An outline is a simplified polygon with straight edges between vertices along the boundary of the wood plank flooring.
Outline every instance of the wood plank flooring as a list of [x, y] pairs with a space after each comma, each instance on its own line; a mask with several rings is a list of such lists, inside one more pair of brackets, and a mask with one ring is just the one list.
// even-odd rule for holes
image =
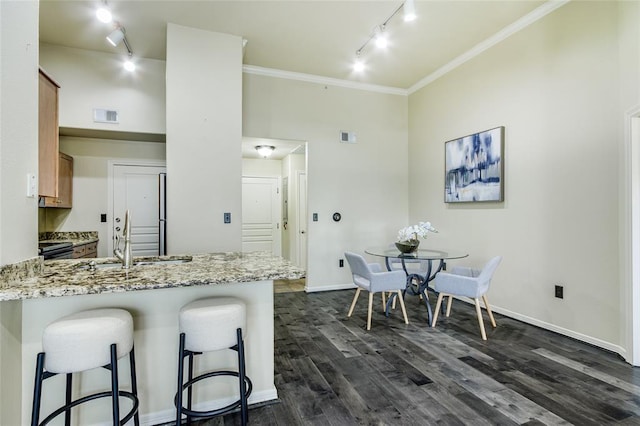
[[[455, 300], [450, 318], [441, 317], [435, 330], [426, 325], [426, 307], [415, 297], [408, 297], [407, 308], [410, 324], [404, 325], [399, 308], [386, 319], [377, 297], [371, 331], [366, 331], [366, 298], [361, 297], [352, 317], [345, 317], [353, 294], [352, 290], [319, 293], [289, 292], [275, 294], [275, 379], [280, 401], [251, 408], [249, 413], [251, 425], [482, 425], [603, 425], [607, 424], [640, 425], [640, 370], [629, 366], [616, 355], [562, 336], [495, 314], [498, 327], [492, 330], [485, 313], [488, 341], [481, 341], [474, 307]], [[200, 426], [239, 424], [239, 415], [231, 414], [221, 418], [195, 423]]]

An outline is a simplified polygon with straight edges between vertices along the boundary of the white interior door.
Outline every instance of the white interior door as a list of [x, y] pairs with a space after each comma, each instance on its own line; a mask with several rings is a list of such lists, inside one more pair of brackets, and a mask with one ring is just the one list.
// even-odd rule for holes
[[298, 172], [298, 221], [297, 219], [298, 226], [298, 266], [301, 268], [306, 270], [307, 266], [307, 182], [306, 173], [302, 172]]
[[279, 220], [281, 211], [279, 188], [279, 179], [271, 177], [243, 177], [242, 186], [242, 252], [261, 251], [270, 251], [276, 256], [281, 256], [281, 232]]
[[[109, 254], [113, 253], [115, 235], [122, 235], [124, 228], [125, 213], [128, 208], [130, 212], [131, 242], [133, 256], [157, 256], [159, 252], [159, 174], [166, 171], [166, 167], [154, 165], [147, 166], [143, 165], [130, 165], [114, 164], [112, 171], [112, 181], [113, 195], [111, 221], [112, 237], [109, 244]], [[124, 249], [124, 241], [119, 248]]]

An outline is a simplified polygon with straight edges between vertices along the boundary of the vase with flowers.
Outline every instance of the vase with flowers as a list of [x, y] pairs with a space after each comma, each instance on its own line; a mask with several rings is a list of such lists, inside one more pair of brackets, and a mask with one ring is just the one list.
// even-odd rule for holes
[[396, 247], [403, 253], [412, 253], [418, 249], [420, 242], [419, 237], [426, 238], [429, 232], [438, 232], [431, 224], [430, 222], [419, 222], [418, 224], [406, 227], [399, 230], [396, 243], [395, 243]]

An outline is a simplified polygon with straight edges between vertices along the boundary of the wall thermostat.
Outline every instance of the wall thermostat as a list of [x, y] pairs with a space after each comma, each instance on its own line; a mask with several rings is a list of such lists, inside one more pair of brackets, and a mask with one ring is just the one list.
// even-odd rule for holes
[[335, 222], [339, 222], [341, 219], [341, 214], [336, 212], [336, 213], [333, 214], [333, 219]]

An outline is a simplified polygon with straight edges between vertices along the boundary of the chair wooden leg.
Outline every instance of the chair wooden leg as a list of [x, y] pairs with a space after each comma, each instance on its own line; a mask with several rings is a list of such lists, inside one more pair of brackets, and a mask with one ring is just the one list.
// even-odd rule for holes
[[367, 330], [370, 330], [371, 326], [371, 320], [373, 304], [373, 293], [371, 292], [369, 292], [369, 298], [368, 311], [367, 326]]
[[453, 301], [453, 297], [454, 296], [450, 295], [448, 296], [448, 300], [446, 312], [446, 317], [449, 317]]
[[[392, 309], [394, 309], [395, 311], [396, 305], [396, 298], [394, 298], [392, 304]], [[391, 295], [391, 292], [390, 293]]]
[[381, 292], [382, 296], [382, 306], [383, 312], [386, 312], [386, 292], [384, 291]]
[[433, 329], [436, 325], [437, 320], [441, 305], [444, 295], [443, 293], [439, 293], [434, 313], [433, 312], [433, 317], [431, 326]]
[[486, 295], [483, 295], [482, 297], [489, 317], [493, 328], [495, 328], [498, 326], [497, 325], [492, 312], [489, 304]]
[[362, 289], [358, 287], [356, 290], [353, 300], [348, 313], [348, 317], [350, 317], [351, 316], [355, 306], [361, 290]]
[[478, 320], [480, 328], [481, 334], [483, 340], [487, 340], [486, 334], [483, 321], [481, 309], [479, 300], [478, 298], [474, 298]]
[[[396, 299], [398, 299], [399, 300], [405, 323], [405, 324], [409, 324], [406, 312], [405, 306], [402, 295], [402, 291], [400, 290], [398, 290]], [[394, 302], [395, 304], [395, 300], [394, 298]]]

